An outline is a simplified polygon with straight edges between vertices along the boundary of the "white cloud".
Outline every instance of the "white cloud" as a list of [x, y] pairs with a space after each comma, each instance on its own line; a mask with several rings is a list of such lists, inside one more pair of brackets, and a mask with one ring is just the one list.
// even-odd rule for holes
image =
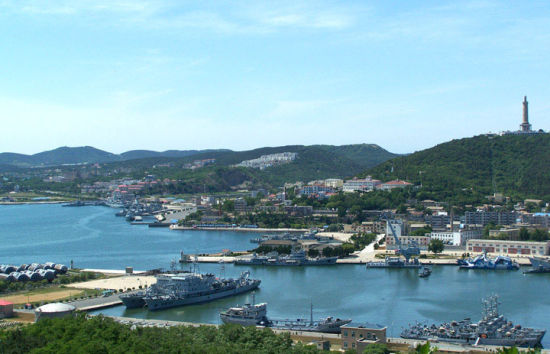
[[347, 28], [354, 24], [354, 11], [345, 5], [335, 6], [327, 2], [271, 3], [237, 1], [229, 4], [222, 4], [216, 8], [196, 2], [185, 2], [165, 0], [153, 1], [100, 0], [94, 1], [86, 0], [76, 1], [34, 1], [28, 0], [14, 3], [5, 1], [0, 3], [1, 12], [23, 15], [60, 16], [80, 16], [84, 24], [89, 17], [102, 16], [106, 21], [99, 22], [95, 19], [89, 24], [108, 26], [114, 25], [138, 27], [149, 29], [189, 29], [208, 30], [216, 33], [233, 34], [263, 34], [290, 28], [305, 28], [321, 30], [333, 30]]

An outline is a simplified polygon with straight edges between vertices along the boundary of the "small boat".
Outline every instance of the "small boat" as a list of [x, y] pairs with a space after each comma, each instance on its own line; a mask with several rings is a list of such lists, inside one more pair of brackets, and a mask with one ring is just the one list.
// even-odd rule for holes
[[524, 271], [524, 274], [529, 273], [550, 273], [550, 260], [540, 257], [530, 257], [529, 259], [531, 263], [532, 268], [528, 270]]
[[429, 267], [425, 266], [423, 266], [420, 271], [419, 273], [419, 277], [423, 278], [428, 277], [431, 275], [432, 271]]

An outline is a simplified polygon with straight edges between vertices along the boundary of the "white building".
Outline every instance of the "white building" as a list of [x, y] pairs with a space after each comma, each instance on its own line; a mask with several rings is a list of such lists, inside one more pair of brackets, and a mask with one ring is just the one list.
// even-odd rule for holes
[[359, 179], [355, 178], [351, 180], [344, 181], [342, 188], [343, 192], [371, 191], [375, 189], [379, 185], [380, 185], [382, 181], [373, 179], [371, 176], [368, 176], [364, 179]]
[[431, 239], [437, 239], [442, 241], [446, 244], [456, 246], [460, 246], [465, 245], [468, 240], [476, 238], [480, 238], [482, 235], [482, 230], [460, 230], [456, 231], [439, 231], [431, 232], [429, 235]]
[[324, 184], [329, 187], [331, 187], [335, 189], [340, 189], [343, 187], [343, 183], [344, 183], [342, 179], [338, 179], [332, 178], [330, 179], [328, 179], [324, 180]]
[[285, 152], [281, 153], [263, 155], [258, 158], [250, 160], [245, 160], [235, 166], [242, 167], [246, 167], [264, 169], [272, 166], [291, 162], [295, 160], [297, 156], [297, 153], [291, 152]]

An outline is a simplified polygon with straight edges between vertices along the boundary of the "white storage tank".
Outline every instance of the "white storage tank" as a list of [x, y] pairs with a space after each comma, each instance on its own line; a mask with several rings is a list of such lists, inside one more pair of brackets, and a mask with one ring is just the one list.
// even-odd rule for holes
[[39, 321], [40, 319], [47, 318], [56, 318], [68, 316], [73, 314], [76, 309], [75, 306], [67, 304], [59, 303], [52, 303], [48, 304], [38, 307], [35, 311], [35, 321]]

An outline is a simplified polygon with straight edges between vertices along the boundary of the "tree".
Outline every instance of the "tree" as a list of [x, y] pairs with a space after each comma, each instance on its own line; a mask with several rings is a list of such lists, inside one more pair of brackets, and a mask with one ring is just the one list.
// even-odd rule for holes
[[490, 222], [484, 227], [483, 232], [483, 236], [484, 238], [488, 238], [489, 236], [489, 231], [491, 230], [498, 229], [496, 225], [492, 222]]
[[537, 241], [544, 241], [548, 240], [549, 236], [549, 232], [541, 229], [535, 229], [530, 235], [530, 240]]
[[363, 354], [389, 354], [390, 352], [387, 346], [387, 345], [379, 343], [375, 343], [371, 344], [368, 344], [365, 348], [363, 352]]
[[430, 343], [428, 340], [424, 345], [418, 344], [415, 350], [416, 353], [419, 354], [429, 354], [434, 353], [438, 351], [438, 348], [436, 347], [431, 347]]
[[320, 254], [320, 252], [316, 249], [309, 249], [308, 252], [308, 256], [312, 258], [315, 258], [319, 256]]
[[403, 214], [407, 213], [407, 209], [406, 205], [402, 204], [400, 204], [397, 208], [397, 213], [402, 214]]
[[530, 236], [528, 230], [524, 227], [523, 226], [520, 230], [519, 235], [520, 240], [525, 241], [529, 240]]
[[234, 201], [232, 200], [227, 200], [223, 202], [222, 209], [227, 212], [233, 212], [234, 210]]
[[423, 236], [427, 233], [428, 233], [432, 232], [432, 228], [429, 226], [427, 226], [413, 231], [409, 234], [411, 235], [414, 236]]
[[429, 244], [427, 249], [435, 254], [440, 253], [444, 250], [444, 245], [442, 240], [434, 239], [432, 239]]
[[537, 204], [536, 204], [532, 202], [529, 202], [525, 204], [525, 208], [528, 212], [533, 213], [539, 210], [540, 210]]
[[340, 224], [331, 224], [327, 229], [327, 231], [332, 232], [338, 232], [342, 230], [343, 228], [344, 227]]

